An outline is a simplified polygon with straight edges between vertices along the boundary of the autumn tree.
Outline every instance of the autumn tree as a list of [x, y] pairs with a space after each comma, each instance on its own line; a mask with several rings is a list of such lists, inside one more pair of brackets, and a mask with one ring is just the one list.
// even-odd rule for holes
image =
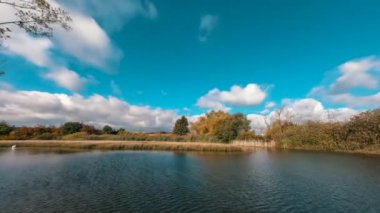
[[346, 136], [348, 141], [358, 143], [361, 145], [380, 144], [380, 108], [374, 110], [363, 112], [351, 118], [351, 119], [346, 125], [347, 136]]
[[228, 142], [235, 139], [241, 133], [249, 131], [250, 127], [249, 126], [250, 123], [246, 116], [240, 113], [234, 114], [232, 115], [223, 111], [212, 111], [201, 117], [197, 121], [191, 124], [191, 129], [195, 134], [204, 135], [215, 136], [219, 140], [224, 142]]
[[189, 133], [190, 132], [189, 130], [189, 126], [188, 128], [189, 124], [187, 118], [184, 116], [180, 117], [182, 118], [177, 119], [177, 121], [176, 121], [173, 129], [173, 133], [177, 135], [185, 135]]
[[200, 117], [197, 121], [191, 124], [191, 129], [195, 134], [204, 135], [215, 135], [217, 127], [219, 124], [231, 116], [231, 115], [223, 111], [211, 111], [204, 116]]

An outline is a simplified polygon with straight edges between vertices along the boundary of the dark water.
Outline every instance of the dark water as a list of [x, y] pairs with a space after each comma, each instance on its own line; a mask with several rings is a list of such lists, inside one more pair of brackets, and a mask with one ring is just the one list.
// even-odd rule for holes
[[196, 154], [192, 153], [180, 154], [169, 152], [105, 152], [61, 153], [18, 150], [14, 152], [4, 149], [0, 154], [0, 212], [380, 212], [380, 157], [306, 152], [279, 152], [259, 151], [249, 154]]

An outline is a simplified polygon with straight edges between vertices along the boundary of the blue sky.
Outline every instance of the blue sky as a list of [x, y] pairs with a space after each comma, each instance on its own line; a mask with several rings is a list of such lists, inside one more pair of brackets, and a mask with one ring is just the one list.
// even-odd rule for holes
[[[177, 116], [183, 114], [195, 117], [212, 109], [220, 109], [246, 113], [253, 120], [269, 116], [274, 109], [283, 105], [313, 119], [319, 119], [325, 116], [325, 110], [335, 110], [340, 120], [363, 110], [380, 106], [379, 72], [380, 28], [379, 0], [349, 0], [345, 1], [331, 0], [306, 1], [298, 0], [256, 0], [248, 1], [216, 0], [206, 1], [202, 0], [182, 1], [167, 0], [157, 1], [143, 0], [108, 1], [62, 0], [56, 3], [67, 9], [73, 16], [73, 31], [67, 32], [58, 29], [53, 38], [34, 38], [18, 30], [9, 41], [4, 41], [3, 57], [8, 60], [2, 67], [8, 72], [1, 78], [4, 102], [11, 102], [18, 109], [28, 105], [5, 97], [31, 91], [40, 92], [53, 97], [64, 94], [70, 99], [80, 97], [85, 102], [95, 95], [102, 97], [109, 108], [103, 110], [113, 110], [109, 99], [110, 95], [126, 106], [141, 108], [147, 107], [150, 111], [158, 110], [162, 113], [173, 113], [162, 120], [170, 123]], [[141, 130], [160, 129], [163, 124], [157, 121], [145, 122], [146, 117], [133, 114], [135, 120], [114, 122], [109, 116], [94, 119], [78, 116], [84, 113], [77, 109], [76, 118], [64, 103], [61, 109], [49, 108], [54, 115], [61, 111], [71, 114], [58, 116], [41, 115], [41, 109], [37, 107], [29, 111], [38, 115], [28, 117], [17, 111], [4, 104], [0, 108], [4, 118], [18, 124], [54, 124], [75, 118], [99, 125], [107, 123], [116, 126], [125, 126]], [[10, 8], [2, 7], [1, 20], [5, 20], [11, 16]], [[45, 97], [39, 100], [43, 106], [52, 101]], [[25, 102], [34, 101], [26, 95]], [[171, 126], [166, 123], [162, 129], [167, 129]], [[16, 113], [18, 117], [11, 116], [11, 112]], [[132, 122], [143, 123], [138, 125]]]

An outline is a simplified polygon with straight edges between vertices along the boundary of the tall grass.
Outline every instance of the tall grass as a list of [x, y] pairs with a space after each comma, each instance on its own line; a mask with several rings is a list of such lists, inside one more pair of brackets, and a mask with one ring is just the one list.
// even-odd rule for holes
[[188, 151], [211, 152], [242, 152], [243, 148], [238, 146], [226, 144], [210, 143], [200, 143], [194, 142], [190, 143], [176, 142], [152, 142], [110, 141], [46, 141], [36, 140], [34, 141], [0, 141], [0, 147], [11, 147], [11, 145], [15, 144], [19, 147], [38, 148], [54, 148], [77, 149], [100, 150], [151, 150], [174, 151]]

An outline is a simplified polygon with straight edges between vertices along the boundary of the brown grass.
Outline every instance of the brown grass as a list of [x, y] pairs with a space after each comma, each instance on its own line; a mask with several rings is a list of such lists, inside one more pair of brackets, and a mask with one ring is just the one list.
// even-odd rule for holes
[[243, 148], [235, 145], [227, 144], [208, 143], [192, 142], [145, 142], [123, 141], [64, 141], [52, 140], [48, 141], [38, 140], [27, 140], [25, 141], [0, 141], [0, 147], [10, 147], [15, 144], [17, 147], [26, 148], [52, 148], [75, 149], [100, 150], [150, 150], [173, 151], [189, 151], [212, 152], [241, 152], [245, 150]]

